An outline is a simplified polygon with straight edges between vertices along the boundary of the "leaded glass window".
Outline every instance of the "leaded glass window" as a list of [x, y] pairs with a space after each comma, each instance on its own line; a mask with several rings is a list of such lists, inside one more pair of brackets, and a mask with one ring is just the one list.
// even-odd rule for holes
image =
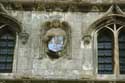
[[107, 30], [103, 30], [103, 32], [102, 30], [98, 36], [98, 73], [101, 74], [112, 74], [113, 72], [113, 59], [112, 61], [113, 55], [113, 45], [111, 44], [113, 44], [112, 40], [112, 36], [110, 34]]
[[98, 49], [98, 73], [101, 74], [114, 74], [118, 75], [121, 74], [125, 74], [125, 31], [124, 27], [125, 29], [124, 25], [120, 24], [119, 24], [111, 23], [113, 24], [104, 25], [106, 26], [102, 27], [103, 28], [99, 30], [97, 38], [98, 44], [97, 43], [98, 47], [97, 45]]
[[120, 70], [120, 74], [125, 74], [125, 30], [123, 28], [119, 35], [119, 56]]
[[15, 43], [15, 36], [14, 36], [9, 32], [11, 31], [6, 31], [8, 32], [4, 32], [4, 33], [0, 35], [0, 73], [11, 73], [12, 72], [13, 58]]

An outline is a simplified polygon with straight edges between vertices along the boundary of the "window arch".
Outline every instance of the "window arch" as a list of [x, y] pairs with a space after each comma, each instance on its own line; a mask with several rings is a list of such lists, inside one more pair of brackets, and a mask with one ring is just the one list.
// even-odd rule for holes
[[12, 65], [15, 64], [14, 61], [14, 53], [16, 42], [16, 38], [17, 36], [22, 30], [20, 23], [15, 19], [8, 15], [4, 13], [0, 13], [0, 20], [1, 18], [0, 23], [0, 73], [11, 73], [13, 72], [13, 68], [15, 68], [17, 67]]
[[99, 68], [98, 64], [100, 63], [98, 59], [98, 54], [100, 53], [97, 53], [101, 50], [98, 49], [99, 37], [99, 35], [103, 37], [102, 34], [108, 36], [106, 37], [111, 36], [106, 34], [105, 33], [105, 29], [109, 29], [107, 30], [111, 32], [110, 33], [112, 32], [112, 51], [113, 49], [112, 53], [113, 51], [112, 55], [113, 53], [112, 58], [113, 58], [112, 61], [113, 62], [112, 66], [113, 68], [111, 69], [113, 69], [112, 73], [108, 73], [110, 74], [114, 74], [115, 76], [119, 76], [121, 74], [125, 74], [124, 71], [125, 69], [123, 69], [124, 65], [122, 64], [125, 64], [125, 63], [122, 63], [121, 60], [123, 59], [119, 59], [122, 57], [122, 53], [121, 55], [120, 52], [121, 50], [125, 50], [121, 47], [120, 48], [120, 44], [122, 45], [121, 41], [122, 42], [125, 42], [120, 40], [121, 34], [125, 33], [121, 31], [124, 31], [125, 25], [125, 16], [120, 14], [110, 14], [108, 15], [107, 13], [107, 15], [101, 18], [96, 21], [89, 27], [87, 32], [86, 32], [85, 36], [87, 35], [92, 36], [94, 37], [93, 42], [94, 43], [93, 48], [93, 50], [94, 48], [93, 53], [96, 58], [93, 57], [94, 59], [93, 58], [94, 62], [93, 60], [94, 64], [94, 68], [95, 74], [109, 74], [106, 72], [107, 73], [103, 72], [98, 72], [103, 69], [99, 69]]
[[113, 37], [111, 33], [113, 33], [107, 29], [104, 29], [100, 31], [99, 32], [97, 40], [98, 38], [98, 73], [100, 74], [104, 74], [104, 73], [108, 74], [112, 74], [113, 72]]

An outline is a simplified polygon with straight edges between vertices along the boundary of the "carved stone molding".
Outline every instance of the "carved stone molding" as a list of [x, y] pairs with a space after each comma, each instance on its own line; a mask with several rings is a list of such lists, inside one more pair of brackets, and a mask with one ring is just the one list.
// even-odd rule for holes
[[29, 34], [25, 31], [20, 33], [19, 32], [19, 37], [21, 40], [22, 44], [26, 44], [29, 38]]
[[104, 13], [104, 15], [100, 18], [90, 25], [91, 26], [87, 29], [86, 33], [83, 33], [83, 35], [86, 34], [91, 35], [93, 31], [95, 31], [99, 29], [101, 27], [111, 23], [118, 23], [124, 25], [125, 23], [125, 18], [124, 20], [125, 16], [125, 13], [122, 11], [121, 6], [118, 5], [118, 4], [114, 4], [112, 5], [108, 8], [106, 13]]
[[104, 16], [111, 16], [109, 15], [117, 14], [124, 15], [124, 13], [119, 6], [120, 5], [114, 4], [112, 5], [111, 6], [105, 14]]
[[125, 80], [95, 80], [87, 79], [73, 80], [62, 80], [64, 79], [60, 80], [56, 79], [57, 80], [49, 80], [37, 79], [33, 80], [35, 79], [23, 80], [25, 79], [15, 79], [9, 80], [5, 79], [2, 81], [0, 81], [0, 83], [125, 83]]
[[31, 83], [31, 80], [23, 80], [23, 82], [21, 83]]
[[111, 4], [93, 4], [86, 2], [81, 2], [78, 0], [76, 0], [72, 2], [44, 2], [28, 3], [23, 3], [19, 2], [11, 3], [6, 4], [8, 3], [3, 3], [6, 9], [11, 10], [30, 11], [28, 10], [33, 11], [43, 11], [50, 12], [54, 11], [61, 12], [69, 12], [67, 11], [74, 12], [88, 12], [97, 11], [104, 12], [108, 9]]

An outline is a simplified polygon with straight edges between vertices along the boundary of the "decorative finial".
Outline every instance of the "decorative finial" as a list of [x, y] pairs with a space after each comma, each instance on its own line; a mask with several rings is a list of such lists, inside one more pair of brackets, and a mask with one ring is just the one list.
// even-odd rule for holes
[[124, 15], [124, 13], [117, 4], [113, 4], [113, 6], [112, 4], [106, 13], [105, 16], [108, 16], [114, 14], [119, 14]]

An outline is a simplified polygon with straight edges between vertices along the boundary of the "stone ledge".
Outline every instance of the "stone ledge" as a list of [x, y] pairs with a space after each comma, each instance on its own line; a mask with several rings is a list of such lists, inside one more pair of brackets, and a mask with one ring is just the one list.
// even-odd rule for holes
[[90, 3], [101, 4], [99, 3], [103, 4], [106, 4], [111, 3], [109, 4], [114, 3], [120, 3], [118, 4], [123, 3], [125, 3], [125, 1], [123, 0], [0, 0], [0, 2], [6, 2], [4, 3], [11, 2], [33, 2], [31, 3], [40, 2], [67, 2], [68, 3], [73, 2], [80, 3], [78, 2], [82, 3], [86, 2], [84, 3], [88, 2], [86, 3]]
[[4, 80], [0, 80], [0, 83], [125, 83], [125, 81], [115, 81], [111, 80], [113, 81], [99, 80], [40, 80], [26, 79], [18, 79], [12, 80], [2, 79]]
[[[68, 0], [69, 1], [63, 0], [58, 0], [60, 1], [53, 0], [55, 1], [46, 0], [48, 1], [44, 0], [29, 0], [31, 1], [27, 0], [26, 1], [24, 0], [0, 0], [1, 3], [3, 3], [6, 9], [11, 10], [32, 11], [45, 11], [50, 12], [54, 11], [61, 12], [106, 12], [111, 5], [115, 3], [116, 2], [109, 2], [106, 0], [104, 0], [108, 2], [94, 2], [95, 0], [92, 2], [91, 0], [90, 1], [90, 2], [86, 0], [87, 1], [80, 1], [80, 2]], [[120, 2], [116, 3], [122, 7], [121, 9], [125, 10], [125, 3], [124, 3], [125, 1], [120, 0]], [[99, 0], [96, 0], [97, 1]]]
[[73, 2], [69, 4], [70, 3], [60, 3], [56, 2], [58, 3], [54, 2], [46, 2], [32, 3], [28, 4], [30, 3], [22, 3], [18, 2], [14, 3], [16, 2], [13, 2], [9, 3], [3, 3], [4, 7], [8, 10], [19, 10], [23, 11], [21, 10], [26, 11], [43, 11], [50, 12], [54, 11], [61, 12], [83, 12], [98, 11], [103, 12], [107, 11], [107, 10], [110, 6], [110, 4], [105, 4], [107, 5], [101, 4], [97, 4], [99, 5], [94, 4], [84, 3], [75, 3]]

